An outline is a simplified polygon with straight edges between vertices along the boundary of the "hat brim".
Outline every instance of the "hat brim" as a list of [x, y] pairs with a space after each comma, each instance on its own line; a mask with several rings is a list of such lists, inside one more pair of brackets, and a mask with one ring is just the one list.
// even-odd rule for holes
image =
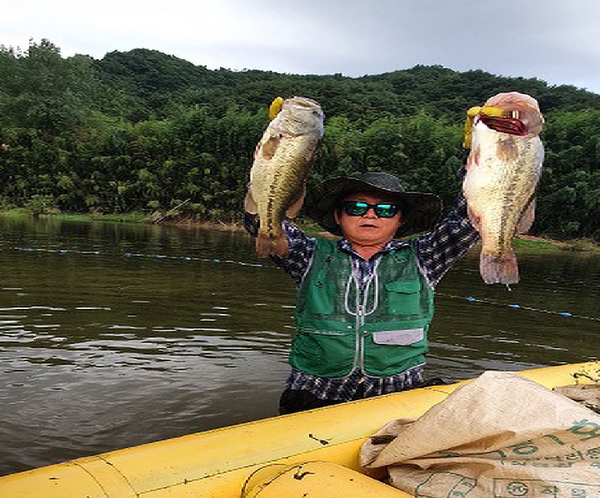
[[437, 195], [428, 193], [396, 191], [376, 186], [357, 178], [345, 177], [339, 177], [326, 180], [318, 185], [308, 194], [305, 204], [307, 215], [318, 223], [322, 228], [335, 235], [342, 235], [341, 227], [335, 220], [334, 210], [342, 199], [353, 193], [372, 193], [381, 195], [390, 196], [401, 201], [407, 207], [403, 225], [395, 233], [395, 238], [404, 237], [412, 234], [429, 231], [439, 219], [442, 209], [442, 201]]

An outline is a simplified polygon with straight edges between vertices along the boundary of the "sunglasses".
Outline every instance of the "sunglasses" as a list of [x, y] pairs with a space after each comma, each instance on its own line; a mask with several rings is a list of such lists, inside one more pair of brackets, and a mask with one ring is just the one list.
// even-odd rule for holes
[[383, 203], [371, 204], [360, 201], [345, 201], [340, 205], [345, 214], [349, 216], [362, 216], [366, 215], [369, 209], [373, 208], [377, 217], [384, 218], [392, 218], [400, 211], [400, 207], [398, 204], [390, 203]]

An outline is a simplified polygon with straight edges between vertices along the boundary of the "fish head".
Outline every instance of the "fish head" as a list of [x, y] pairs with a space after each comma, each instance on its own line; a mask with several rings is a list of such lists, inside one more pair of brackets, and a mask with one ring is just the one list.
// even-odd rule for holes
[[534, 136], [539, 135], [543, 127], [544, 119], [540, 110], [537, 100], [528, 95], [517, 92], [508, 92], [504, 93], [500, 93], [487, 100], [484, 107], [500, 108], [503, 112], [503, 116], [487, 116], [481, 115], [478, 120], [491, 128], [501, 132], [524, 136]]
[[315, 101], [311, 99], [303, 97], [294, 97], [285, 100], [279, 113], [272, 123], [278, 129], [279, 133], [294, 136], [308, 134], [314, 134], [320, 139], [323, 135], [323, 126], [324, 114], [319, 104]]

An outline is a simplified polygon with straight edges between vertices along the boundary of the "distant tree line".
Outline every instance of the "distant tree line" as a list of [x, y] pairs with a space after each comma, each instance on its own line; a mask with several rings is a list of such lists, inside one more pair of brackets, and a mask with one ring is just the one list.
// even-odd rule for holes
[[45, 39], [24, 49], [0, 46], [0, 208], [23, 207], [71, 212], [111, 213], [165, 211], [186, 201], [180, 213], [201, 219], [230, 221], [239, 219], [254, 148], [268, 123], [267, 108], [274, 96], [303, 95], [321, 102], [326, 114], [325, 135], [310, 183], [332, 176], [379, 169], [400, 175], [410, 189], [437, 192], [449, 205], [459, 187], [456, 177], [462, 158], [462, 128], [466, 109], [499, 92], [515, 90], [533, 95], [539, 101], [547, 122], [542, 136], [546, 147], [546, 161], [539, 190], [534, 233], [559, 238], [590, 237], [600, 241], [600, 96], [571, 86], [551, 86], [538, 79], [498, 77], [482, 71], [458, 72], [438, 66], [421, 66], [385, 74], [352, 78], [336, 75], [292, 75], [261, 71], [211, 70], [156, 51], [143, 49], [109, 53], [99, 61], [84, 55], [62, 58], [59, 48]]

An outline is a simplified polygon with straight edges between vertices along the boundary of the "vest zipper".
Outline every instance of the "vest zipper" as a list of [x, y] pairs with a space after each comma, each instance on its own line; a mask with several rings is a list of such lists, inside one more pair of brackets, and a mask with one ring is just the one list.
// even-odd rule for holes
[[[359, 304], [357, 305], [356, 322], [356, 355], [353, 370], [360, 369], [361, 372], [364, 371], [363, 366], [364, 362], [363, 353], [364, 347], [363, 340], [362, 327], [364, 324], [364, 309], [363, 305]], [[357, 295], [359, 294], [358, 287], [357, 289]]]

